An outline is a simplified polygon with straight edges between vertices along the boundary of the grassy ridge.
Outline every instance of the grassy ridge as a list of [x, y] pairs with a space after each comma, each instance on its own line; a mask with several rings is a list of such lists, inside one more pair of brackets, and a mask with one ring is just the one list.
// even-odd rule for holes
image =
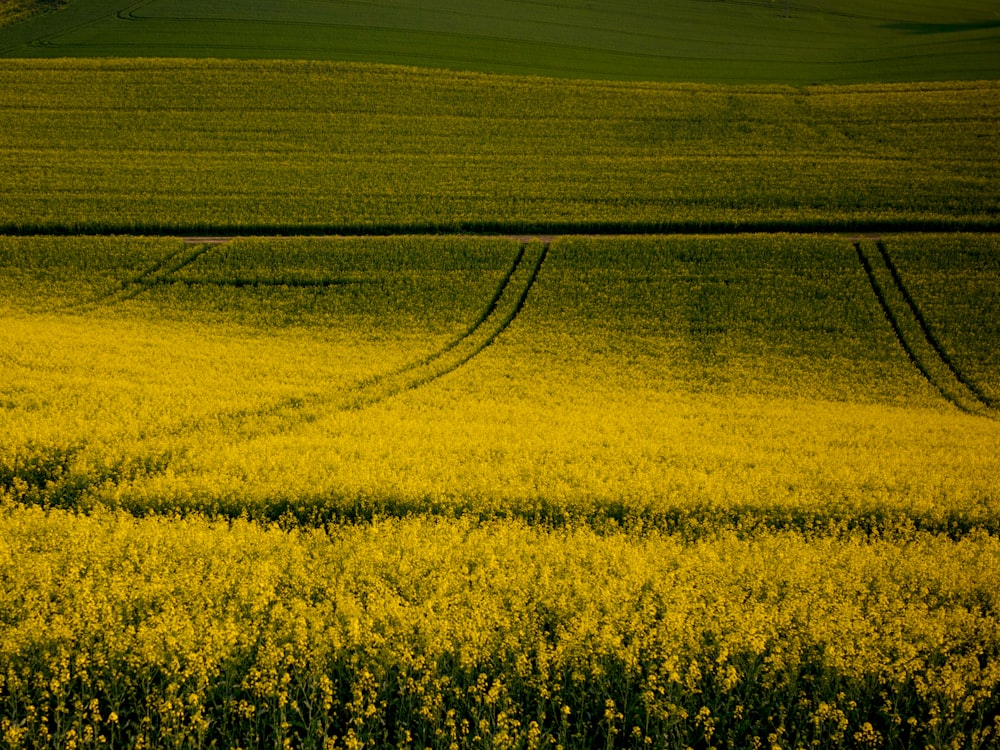
[[0, 30], [0, 54], [13, 57], [193, 57], [340, 60], [575, 78], [736, 83], [838, 83], [995, 78], [1000, 19], [989, 0], [963, 0], [943, 6], [933, 2], [883, 2], [876, 8], [858, 1], [832, 3], [821, 0], [738, 2], [717, 3], [700, 0], [661, 0], [529, 2], [506, 0], [464, 2], [459, 9], [449, 0], [339, 3], [312, 0], [171, 0], [74, 0], [67, 9]]
[[597, 231], [783, 228], [814, 229], [996, 227], [1000, 203], [998, 174], [989, 144], [997, 140], [1000, 100], [992, 83], [790, 89], [583, 83], [309, 62], [95, 61], [0, 62], [0, 228], [7, 232], [254, 233], [421, 231], [531, 231], [572, 228]]

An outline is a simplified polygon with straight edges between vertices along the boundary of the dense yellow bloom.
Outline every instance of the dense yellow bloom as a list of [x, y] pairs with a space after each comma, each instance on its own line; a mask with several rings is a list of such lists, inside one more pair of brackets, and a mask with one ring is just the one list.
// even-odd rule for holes
[[[422, 512], [640, 523], [697, 535], [721, 526], [774, 526], [815, 529], [916, 527], [944, 531], [999, 527], [1000, 437], [995, 418], [960, 413], [923, 379], [892, 335], [850, 243], [838, 238], [736, 236], [731, 238], [579, 239], [553, 242], [519, 315], [483, 350], [474, 348], [493, 334], [528, 280], [514, 273], [494, 315], [468, 336], [519, 253], [516, 241], [463, 238], [240, 240], [208, 250], [175, 271], [194, 252], [171, 240], [6, 239], [0, 247], [7, 259], [1, 283], [7, 305], [1, 332], [0, 465], [9, 497], [62, 505], [108, 504], [141, 512], [191, 509], [275, 519], [289, 513], [300, 520], [357, 519]], [[939, 238], [954, 270], [947, 277], [905, 237], [891, 245], [933, 323], [942, 322], [947, 348], [987, 393], [996, 394], [997, 272], [953, 294], [949, 282], [999, 262], [993, 238]]]
[[[381, 746], [403, 742], [404, 728], [416, 746], [519, 746], [548, 737], [569, 747], [598, 734], [631, 742], [650, 737], [658, 748], [781, 730], [801, 744], [844, 736], [874, 746], [885, 733], [915, 732], [926, 738], [993, 731], [976, 718], [993, 712], [1000, 678], [995, 628], [997, 540], [984, 534], [958, 542], [928, 535], [877, 543], [857, 537], [809, 539], [797, 533], [761, 534], [749, 541], [729, 534], [690, 544], [655, 534], [598, 533], [585, 528], [544, 530], [513, 522], [487, 523], [418, 519], [315, 531], [283, 530], [247, 522], [134, 517], [100, 511], [88, 516], [7, 506], [0, 518], [5, 622], [0, 638], [6, 736], [13, 746], [49, 737], [55, 746], [88, 736], [163, 744], [284, 742], [317, 746], [337, 735], [347, 742]], [[772, 702], [788, 700], [793, 709], [784, 719], [775, 718]]]

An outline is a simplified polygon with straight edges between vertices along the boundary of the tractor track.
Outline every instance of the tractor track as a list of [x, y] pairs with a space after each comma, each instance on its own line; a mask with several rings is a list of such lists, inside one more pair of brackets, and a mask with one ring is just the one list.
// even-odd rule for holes
[[122, 281], [115, 287], [91, 299], [67, 305], [67, 309], [80, 308], [92, 308], [113, 300], [120, 295], [129, 291], [132, 287], [145, 285], [148, 279], [156, 275], [167, 265], [189, 249], [187, 245], [183, 245], [168, 253], [135, 276]]
[[172, 275], [195, 262], [212, 248], [212, 244], [200, 244], [187, 247], [193, 248], [177, 262], [161, 269], [148, 280], [143, 280], [131, 287], [126, 294], [117, 298], [119, 302], [130, 300], [149, 290], [155, 286], [166, 282]]
[[66, 310], [86, 311], [105, 304], [118, 303], [133, 299], [157, 285], [164, 283], [173, 274], [190, 265], [212, 248], [212, 244], [196, 244], [185, 243], [178, 249], [167, 254], [135, 276], [119, 283], [116, 287], [94, 298], [68, 306]]
[[[496, 315], [502, 299], [511, 288], [511, 283], [522, 264], [530, 243], [525, 242], [521, 247], [510, 269], [479, 317], [460, 335], [432, 354], [398, 368], [389, 373], [362, 381], [356, 386], [341, 405], [341, 410], [359, 410], [382, 402], [399, 394], [415, 390], [431, 383], [461, 368], [493, 344], [502, 333], [507, 330], [522, 311], [544, 263], [550, 247], [548, 243], [540, 243], [541, 247], [525, 282], [509, 311], [487, 335], [484, 339], [456, 357], [427, 372], [417, 372], [422, 368], [429, 368], [464, 343], [468, 342]], [[414, 374], [408, 378], [403, 377], [410, 373]]]
[[[315, 421], [325, 412], [358, 412], [406, 392], [412, 392], [432, 383], [466, 365], [490, 346], [511, 326], [523, 311], [549, 252], [549, 243], [543, 243], [519, 292], [511, 288], [518, 271], [522, 269], [531, 242], [524, 242], [484, 309], [465, 331], [431, 354], [397, 368], [387, 373], [362, 380], [340, 394], [332, 393], [282, 398], [269, 406], [225, 412], [186, 426], [186, 430], [196, 429], [203, 423], [210, 423], [214, 426], [225, 425], [234, 433], [249, 425], [254, 425], [254, 434], [259, 436], [262, 425], [268, 425], [265, 430], [275, 434], [287, 432], [302, 423]], [[509, 309], [486, 336], [467, 351], [428, 372], [415, 372], [444, 358], [470, 339], [497, 315], [504, 297], [508, 291], [517, 295]]]
[[464, 331], [434, 352], [420, 359], [405, 364], [393, 371], [371, 377], [359, 383], [357, 387], [362, 387], [372, 385], [386, 378], [397, 376], [431, 363], [445, 355], [473, 335], [492, 315], [523, 260], [527, 243], [523, 242], [520, 246], [511, 266], [501, 280], [493, 295], [477, 319], [472, 322]]
[[544, 243], [525, 286], [522, 290], [513, 308], [494, 331], [482, 342], [470, 352], [446, 368], [411, 385], [410, 390], [426, 384], [460, 368], [466, 364], [492, 344], [502, 333], [506, 331], [522, 311], [547, 256], [549, 245]]
[[885, 244], [882, 240], [877, 240], [876, 246], [897, 288], [906, 302], [920, 329], [929, 344], [941, 360], [959, 382], [983, 405], [994, 410], [998, 408], [997, 402], [982, 391], [980, 387], [959, 369], [953, 359], [937, 338], [904, 282], [898, 269], [891, 257]]
[[[899, 274], [881, 240], [875, 243], [891, 280], [892, 288], [904, 301], [904, 314], [908, 313], [913, 319], [913, 324], [921, 332], [916, 341], [905, 332], [901, 319], [890, 302], [886, 290], [879, 281], [871, 260], [864, 250], [861, 241], [855, 241], [853, 245], [871, 288], [901, 348], [923, 378], [947, 401], [963, 412], [979, 416], [992, 416], [993, 407], [979, 395], [978, 388], [968, 386], [966, 378], [959, 376], [947, 353], [936, 340], [919, 308], [905, 287]], [[941, 369], [955, 379], [960, 387], [954, 388], [933, 373], [933, 369]], [[920, 345], [921, 338], [931, 361], [927, 361], [917, 353], [916, 345]], [[932, 368], [935, 359], [940, 368]]]

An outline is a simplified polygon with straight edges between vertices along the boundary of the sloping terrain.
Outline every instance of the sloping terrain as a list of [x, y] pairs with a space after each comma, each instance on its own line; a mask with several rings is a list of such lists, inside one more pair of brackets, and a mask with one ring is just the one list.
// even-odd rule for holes
[[350, 0], [73, 0], [64, 8], [1, 29], [0, 82], [0, 743], [3, 747], [602, 748], [996, 747], [1000, 706], [1000, 337], [998, 12], [992, 3], [725, 0], [594, 2]]
[[1000, 24], [995, 4], [985, 0], [964, 0], [943, 5], [935, 2], [830, 2], [826, 0], [712, 2], [704, 0], [664, 0], [530, 2], [523, 0], [476, 0], [458, 5], [448, 0], [351, 0], [73, 0], [68, 7], [0, 30], [0, 54], [11, 57], [204, 57], [250, 59], [301, 59], [373, 62], [425, 67], [576, 78], [731, 83], [791, 83], [795, 84], [994, 79]]
[[[50, 487], [38, 480], [22, 497], [85, 506], [98, 502], [146, 511], [175, 508], [275, 519], [290, 510], [303, 521], [420, 512], [559, 519], [637, 519], [671, 528], [708, 516], [719, 524], [915, 525], [938, 531], [996, 526], [998, 416], [991, 407], [958, 408], [907, 352], [849, 238], [739, 235], [730, 237], [564, 238], [546, 244], [470, 238], [245, 239], [214, 246], [180, 246], [167, 240], [48, 238], [6, 239], [5, 295], [14, 300], [5, 329], [5, 460], [11, 477], [46, 454], [67, 456], [66, 475]], [[900, 253], [911, 279], [934, 279], [939, 290], [923, 318], [928, 325], [950, 325], [945, 355], [985, 395], [997, 382], [990, 328], [954, 328], [964, 304], [924, 255]], [[957, 280], [998, 256], [992, 236], [887, 238], [887, 246], [960, 242], [961, 252], [950, 251]], [[977, 275], [981, 297], [996, 297], [996, 275]], [[890, 312], [912, 315], [901, 295]]]

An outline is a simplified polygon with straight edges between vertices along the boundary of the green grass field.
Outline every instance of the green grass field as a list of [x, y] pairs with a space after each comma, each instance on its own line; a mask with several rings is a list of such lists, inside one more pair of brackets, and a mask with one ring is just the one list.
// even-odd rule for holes
[[963, 0], [945, 5], [933, 2], [883, 2], [876, 7], [858, 0], [836, 3], [822, 0], [717, 2], [702, 0], [663, 0], [526, 2], [511, 0], [462, 2], [338, 2], [317, 0], [75, 0], [58, 12], [36, 16], [0, 30], [0, 55], [11, 57], [195, 57], [332, 60], [374, 62], [426, 67], [577, 78], [687, 82], [814, 84], [827, 83], [994, 79], [1000, 50], [1000, 13], [990, 0]]
[[0, 93], [0, 748], [736, 749], [998, 748], [1000, 740], [1000, 123], [997, 71], [1000, 13], [993, 4], [740, 1], [520, 2], [74, 0], [49, 13], [50, 3], [19, 0], [0, 7]]

